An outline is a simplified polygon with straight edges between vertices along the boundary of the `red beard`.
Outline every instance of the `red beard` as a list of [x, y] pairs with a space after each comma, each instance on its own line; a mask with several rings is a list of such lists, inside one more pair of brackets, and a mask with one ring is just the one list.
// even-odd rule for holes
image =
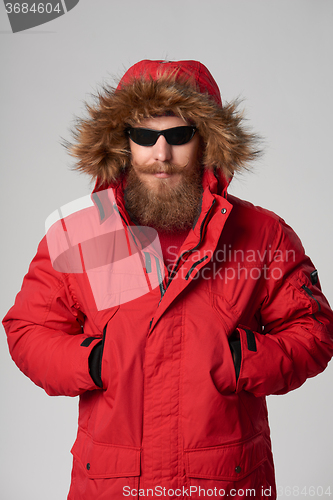
[[169, 174], [180, 174], [182, 177], [180, 183], [176, 186], [169, 186], [168, 180], [159, 179], [158, 188], [148, 188], [145, 183], [140, 180], [133, 168], [130, 168], [127, 177], [127, 183], [125, 193], [125, 199], [126, 207], [131, 216], [141, 225], [146, 226], [153, 227], [157, 230], [167, 232], [184, 231], [191, 228], [198, 214], [202, 192], [202, 170], [199, 165], [195, 171], [188, 172], [182, 167], [165, 162], [162, 165], [157, 163], [148, 167], [140, 167], [140, 170], [145, 173], [155, 174], [162, 171]]

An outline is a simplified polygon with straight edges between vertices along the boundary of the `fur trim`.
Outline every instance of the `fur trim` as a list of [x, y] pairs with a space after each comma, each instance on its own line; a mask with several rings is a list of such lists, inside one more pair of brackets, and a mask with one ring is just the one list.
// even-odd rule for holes
[[260, 153], [256, 147], [257, 137], [246, 130], [241, 124], [242, 114], [237, 111], [237, 101], [226, 105], [221, 108], [209, 94], [199, 93], [193, 78], [179, 80], [175, 75], [169, 74], [156, 79], [150, 78], [138, 78], [123, 86], [116, 88], [106, 87], [97, 96], [95, 106], [87, 104], [88, 118], [78, 120], [73, 131], [75, 144], [65, 143], [71, 155], [78, 159], [76, 169], [86, 173], [103, 184], [116, 181], [129, 164], [130, 154], [128, 139], [124, 131], [126, 127], [135, 125], [145, 118], [162, 115], [168, 111], [195, 124], [203, 141], [203, 163], [205, 167], [221, 169], [228, 179], [237, 171], [247, 168], [247, 164]]

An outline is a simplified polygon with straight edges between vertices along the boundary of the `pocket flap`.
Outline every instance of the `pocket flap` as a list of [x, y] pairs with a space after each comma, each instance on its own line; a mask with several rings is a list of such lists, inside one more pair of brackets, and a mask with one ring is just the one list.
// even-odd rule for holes
[[260, 434], [248, 440], [232, 444], [207, 448], [201, 448], [185, 450], [187, 471], [187, 476], [194, 478], [216, 479], [217, 480], [236, 481], [244, 478], [265, 461], [267, 456], [266, 451], [267, 446], [262, 435]]
[[140, 448], [127, 447], [97, 443], [92, 440], [92, 438], [83, 431], [79, 429], [77, 438], [72, 448], [71, 452], [76, 459], [80, 462], [86, 473], [91, 478], [106, 478], [117, 477], [140, 476]]

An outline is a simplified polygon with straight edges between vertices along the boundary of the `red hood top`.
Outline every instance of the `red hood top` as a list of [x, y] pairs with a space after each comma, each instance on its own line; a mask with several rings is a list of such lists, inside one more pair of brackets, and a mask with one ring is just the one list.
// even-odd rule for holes
[[244, 169], [257, 156], [256, 137], [242, 127], [242, 116], [236, 109], [236, 103], [222, 105], [219, 89], [210, 72], [202, 63], [195, 61], [154, 61], [144, 60], [131, 67], [125, 74], [116, 88], [107, 86], [98, 95], [95, 104], [87, 106], [89, 117], [78, 121], [74, 134], [76, 143], [68, 146], [72, 155], [78, 159], [77, 169], [86, 173], [96, 180], [98, 185], [106, 186], [118, 181], [125, 172], [130, 162], [130, 152], [127, 135], [125, 129], [138, 123], [146, 118], [170, 113], [188, 120], [195, 124], [202, 139], [203, 147], [203, 163], [207, 169], [223, 173], [224, 178], [231, 179], [235, 171]]
[[134, 80], [143, 78], [147, 80], [151, 79], [156, 80], [163, 75], [174, 75], [176, 80], [185, 81], [190, 81], [197, 90], [199, 92], [203, 94], [209, 94], [215, 101], [219, 107], [222, 107], [222, 102], [220, 92], [216, 82], [206, 66], [199, 62], [191, 60], [181, 61], [147, 60], [142, 60], [129, 68], [120, 81], [117, 88], [118, 90], [134, 82]]

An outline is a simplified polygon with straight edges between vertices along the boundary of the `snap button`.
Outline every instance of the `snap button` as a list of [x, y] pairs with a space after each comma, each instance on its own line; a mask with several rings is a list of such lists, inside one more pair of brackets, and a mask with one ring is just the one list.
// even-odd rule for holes
[[88, 471], [89, 469], [90, 471], [90, 463], [87, 463], [86, 467]]
[[242, 467], [238, 466], [235, 468], [235, 472], [238, 473], [240, 473], [242, 469], [240, 468]]
[[221, 211], [222, 214], [224, 214], [228, 211], [227, 210], [226, 208], [222, 208]]

